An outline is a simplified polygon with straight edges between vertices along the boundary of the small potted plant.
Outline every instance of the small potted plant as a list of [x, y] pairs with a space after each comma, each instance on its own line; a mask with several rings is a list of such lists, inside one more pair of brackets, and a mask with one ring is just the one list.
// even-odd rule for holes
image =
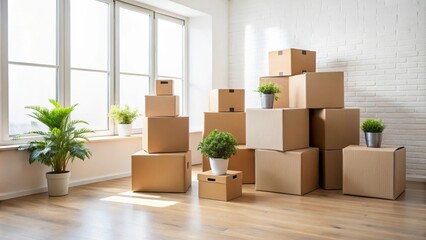
[[132, 111], [128, 105], [123, 105], [125, 106], [121, 108], [121, 107], [117, 105], [113, 105], [110, 110], [109, 117], [115, 121], [118, 125], [118, 135], [121, 136], [130, 136], [132, 132], [132, 124], [136, 118], [140, 116], [136, 107]]
[[237, 148], [236, 150], [237, 140], [228, 132], [223, 131], [221, 132], [215, 129], [205, 138], [199, 143], [198, 148], [204, 156], [209, 158], [210, 163], [213, 175], [222, 175], [226, 174], [228, 167], [229, 158], [236, 154]]
[[264, 109], [271, 109], [273, 108], [274, 100], [277, 102], [278, 98], [276, 94], [281, 92], [279, 87], [274, 83], [270, 82], [266, 82], [261, 84], [260, 84], [257, 90], [256, 91], [260, 93], [261, 101], [261, 107]]
[[385, 126], [382, 121], [383, 120], [377, 119], [367, 119], [362, 123], [361, 128], [361, 129], [365, 134], [365, 138], [367, 146], [368, 147], [376, 148], [380, 148], [381, 146], [382, 137], [382, 133], [385, 128]]

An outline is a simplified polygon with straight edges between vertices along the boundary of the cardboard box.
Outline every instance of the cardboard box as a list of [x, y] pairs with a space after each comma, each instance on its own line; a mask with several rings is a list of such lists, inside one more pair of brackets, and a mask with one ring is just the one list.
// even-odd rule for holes
[[191, 185], [191, 152], [159, 154], [149, 154], [144, 151], [140, 151], [132, 155], [132, 191], [159, 192], [186, 192]]
[[145, 116], [148, 117], [174, 117], [179, 115], [179, 96], [145, 96]]
[[245, 89], [215, 89], [210, 92], [209, 103], [209, 112], [245, 112]]
[[240, 171], [232, 171], [228, 170], [226, 175], [217, 176], [213, 175], [211, 171], [204, 172], [198, 174], [199, 188], [199, 198], [204, 198], [217, 200], [228, 201], [242, 196], [242, 181], [243, 173]]
[[143, 117], [143, 150], [149, 153], [160, 153], [183, 152], [187, 152], [189, 149], [189, 118], [185, 116], [178, 117]]
[[[255, 155], [253, 149], [248, 149], [243, 145], [238, 145], [237, 148], [237, 153], [229, 159], [228, 168], [230, 170], [243, 171], [243, 184], [255, 183]], [[211, 169], [209, 158], [203, 156], [203, 163], [202, 167], [203, 171], [207, 171]]]
[[296, 49], [285, 49], [285, 50], [269, 52], [269, 76], [287, 76], [299, 74], [306, 72], [316, 72], [316, 52], [312, 51]]
[[403, 147], [393, 147], [371, 148], [364, 146], [356, 146], [352, 145], [343, 149], [343, 193], [346, 194], [380, 198], [391, 199], [395, 200], [405, 189], [406, 181], [406, 149]]
[[156, 80], [156, 85], [155, 92], [157, 96], [168, 95], [173, 95], [173, 81], [171, 80]]
[[344, 108], [344, 76], [343, 72], [319, 72], [315, 73], [307, 73], [289, 77], [289, 104], [291, 108]]
[[246, 147], [252, 149], [265, 149], [283, 151], [306, 148], [309, 147], [309, 111], [306, 109], [290, 109], [247, 109], [247, 122], [247, 140]]
[[256, 166], [256, 180], [255, 189], [258, 190], [299, 195], [303, 195], [318, 188], [318, 176], [319, 172], [318, 163], [318, 148], [305, 148], [307, 149], [302, 149], [284, 152], [265, 150], [255, 150]]
[[342, 150], [320, 150], [319, 155], [319, 166], [320, 186], [324, 189], [330, 190], [337, 189], [342, 189]]
[[310, 146], [326, 150], [333, 150], [342, 149], [350, 145], [359, 145], [360, 137], [360, 109], [347, 109], [320, 109], [310, 110]]
[[204, 123], [203, 138], [207, 136], [212, 130], [216, 129], [219, 131], [226, 131], [231, 133], [236, 139], [239, 144], [244, 145], [246, 142], [246, 112], [232, 112], [234, 113], [226, 112], [204, 112]]
[[289, 77], [287, 76], [271, 76], [269, 77], [261, 77], [259, 80], [259, 85], [266, 82], [270, 82], [274, 83], [280, 88], [281, 92], [275, 95], [278, 97], [278, 100], [274, 102], [274, 108], [288, 108], [289, 106]]

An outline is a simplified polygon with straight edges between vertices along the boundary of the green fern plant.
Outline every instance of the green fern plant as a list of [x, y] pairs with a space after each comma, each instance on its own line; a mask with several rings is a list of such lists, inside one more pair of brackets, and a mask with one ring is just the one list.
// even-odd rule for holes
[[274, 94], [274, 98], [276, 102], [279, 98], [275, 95], [278, 93], [281, 93], [281, 91], [280, 89], [275, 83], [271, 82], [266, 82], [259, 85], [256, 91], [257, 92], [265, 94]]
[[197, 150], [201, 150], [201, 152], [204, 156], [214, 158], [218, 158], [227, 159], [236, 154], [236, 150], [237, 140], [233, 137], [231, 133], [225, 131], [221, 132], [215, 129], [206, 137], [199, 143]]
[[28, 115], [37, 120], [46, 126], [49, 130], [45, 131], [38, 130], [26, 133], [26, 134], [37, 135], [42, 139], [29, 141], [28, 144], [22, 145], [17, 149], [29, 152], [29, 163], [31, 164], [37, 161], [47, 166], [51, 167], [54, 173], [62, 173], [67, 171], [67, 164], [77, 158], [84, 161], [86, 158], [90, 158], [91, 154], [90, 150], [84, 146], [88, 140], [85, 134], [93, 132], [93, 131], [87, 128], [77, 128], [77, 124], [87, 124], [87, 122], [80, 120], [71, 120], [70, 115], [77, 105], [75, 105], [68, 107], [63, 107], [54, 100], [50, 99], [49, 101], [54, 107], [53, 109], [37, 106], [27, 106], [26, 109], [34, 110]]
[[382, 121], [383, 120], [377, 119], [367, 119], [362, 123], [361, 128], [361, 130], [364, 132], [381, 133], [385, 128], [386, 127]]
[[137, 108], [134, 108], [132, 111], [128, 105], [124, 105], [123, 109], [120, 106], [116, 105], [112, 105], [110, 110], [109, 117], [114, 120], [117, 124], [132, 124], [135, 119], [136, 121], [136, 118], [140, 116], [140, 115]]

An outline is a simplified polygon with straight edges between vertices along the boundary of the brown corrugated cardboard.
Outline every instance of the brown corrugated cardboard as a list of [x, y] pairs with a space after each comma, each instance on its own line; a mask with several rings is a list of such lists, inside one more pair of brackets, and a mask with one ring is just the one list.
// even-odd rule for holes
[[303, 195], [318, 188], [318, 176], [319, 172], [318, 167], [318, 148], [305, 148], [307, 149], [302, 149], [284, 152], [265, 150], [255, 150], [256, 166], [256, 182], [255, 186], [256, 190], [276, 192], [299, 195]]
[[171, 80], [156, 80], [156, 91], [155, 91], [157, 96], [166, 95], [173, 95], [173, 81]]
[[179, 96], [145, 96], [145, 116], [148, 117], [174, 117], [179, 115]]
[[[243, 183], [255, 183], [255, 158], [253, 149], [248, 149], [243, 145], [238, 145], [237, 148], [237, 153], [229, 159], [228, 168], [230, 170], [243, 171]], [[209, 158], [203, 156], [203, 163], [202, 167], [203, 171], [207, 171], [211, 169], [210, 165]]]
[[342, 189], [342, 150], [320, 150], [319, 161], [319, 166], [320, 186], [324, 189], [332, 190], [335, 189]]
[[204, 172], [198, 174], [199, 196], [200, 198], [204, 198], [217, 200], [228, 201], [242, 196], [242, 181], [243, 173], [240, 171], [232, 171], [228, 170], [226, 175], [217, 176], [213, 175], [211, 171]]
[[215, 89], [210, 92], [209, 103], [209, 112], [245, 112], [245, 89]]
[[204, 115], [204, 125], [203, 138], [207, 136], [212, 130], [216, 129], [219, 131], [226, 131], [231, 133], [236, 139], [238, 143], [244, 145], [246, 142], [246, 112], [205, 112]]
[[189, 149], [189, 121], [188, 117], [180, 116], [182, 117], [143, 117], [143, 149], [149, 153], [160, 153], [183, 152], [187, 152]]
[[395, 199], [405, 190], [406, 178], [406, 149], [403, 147], [393, 147], [371, 148], [364, 146], [356, 146], [352, 145], [343, 149], [343, 193], [346, 194], [363, 196], [390, 199]]
[[247, 109], [247, 117], [246, 121], [247, 127], [247, 138], [246, 147], [252, 149], [266, 149], [282, 151], [305, 148], [309, 147], [309, 111], [306, 109], [290, 109]]
[[281, 92], [275, 95], [278, 97], [278, 100], [274, 102], [273, 108], [288, 108], [289, 106], [289, 77], [287, 76], [271, 76], [269, 77], [261, 77], [259, 80], [259, 85], [266, 82], [270, 82], [274, 83], [280, 88]]
[[360, 109], [347, 109], [320, 109], [310, 110], [310, 146], [326, 150], [333, 150], [342, 149], [347, 146], [352, 145], [359, 145], [360, 133]]
[[132, 155], [132, 191], [159, 192], [186, 192], [191, 185], [191, 152], [159, 154], [149, 154], [144, 151], [140, 151]]
[[285, 50], [269, 52], [269, 76], [287, 76], [299, 74], [306, 72], [316, 72], [316, 51], [311, 51], [296, 49], [285, 49]]
[[343, 72], [319, 72], [315, 73], [307, 73], [289, 77], [289, 104], [291, 108], [344, 108], [344, 76]]

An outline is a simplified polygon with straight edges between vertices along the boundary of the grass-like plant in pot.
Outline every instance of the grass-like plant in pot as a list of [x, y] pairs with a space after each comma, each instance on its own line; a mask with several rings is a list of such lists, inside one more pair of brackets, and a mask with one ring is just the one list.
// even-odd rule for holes
[[137, 108], [132, 109], [127, 105], [123, 105], [125, 106], [121, 107], [117, 105], [112, 105], [110, 110], [109, 117], [115, 121], [118, 125], [118, 135], [121, 136], [130, 136], [132, 131], [132, 124], [140, 115]]
[[66, 166], [76, 158], [83, 160], [90, 158], [91, 154], [90, 150], [84, 146], [88, 140], [85, 134], [94, 132], [87, 128], [78, 128], [77, 125], [86, 124], [88, 123], [82, 120], [71, 120], [70, 115], [77, 105], [67, 107], [63, 107], [54, 100], [50, 99], [50, 103], [55, 107], [53, 109], [37, 106], [29, 106], [25, 108], [33, 111], [28, 115], [48, 127], [46, 131], [41, 130], [29, 132], [25, 134], [38, 135], [40, 139], [33, 140], [19, 147], [18, 150], [26, 150], [29, 154], [29, 163], [31, 164], [37, 161], [52, 168], [52, 171], [47, 173], [48, 188], [49, 196], [62, 196], [68, 194], [68, 186], [70, 174]]
[[365, 133], [365, 137], [366, 143], [368, 147], [379, 148], [381, 147], [382, 135], [382, 133], [386, 126], [384, 124], [381, 119], [367, 119], [362, 123], [361, 128], [361, 130]]
[[264, 109], [272, 109], [273, 107], [274, 101], [278, 100], [278, 97], [275, 95], [281, 92], [280, 88], [274, 83], [270, 82], [266, 82], [259, 85], [256, 91], [260, 93], [261, 101], [261, 107]]
[[216, 130], [211, 131], [207, 137], [206, 137], [199, 143], [198, 148], [204, 156], [209, 158], [210, 163], [213, 175], [221, 175], [226, 174], [228, 166], [229, 158], [236, 154], [237, 149], [236, 148], [237, 144], [237, 140], [233, 137], [231, 133], [224, 131], [221, 132], [215, 129]]

